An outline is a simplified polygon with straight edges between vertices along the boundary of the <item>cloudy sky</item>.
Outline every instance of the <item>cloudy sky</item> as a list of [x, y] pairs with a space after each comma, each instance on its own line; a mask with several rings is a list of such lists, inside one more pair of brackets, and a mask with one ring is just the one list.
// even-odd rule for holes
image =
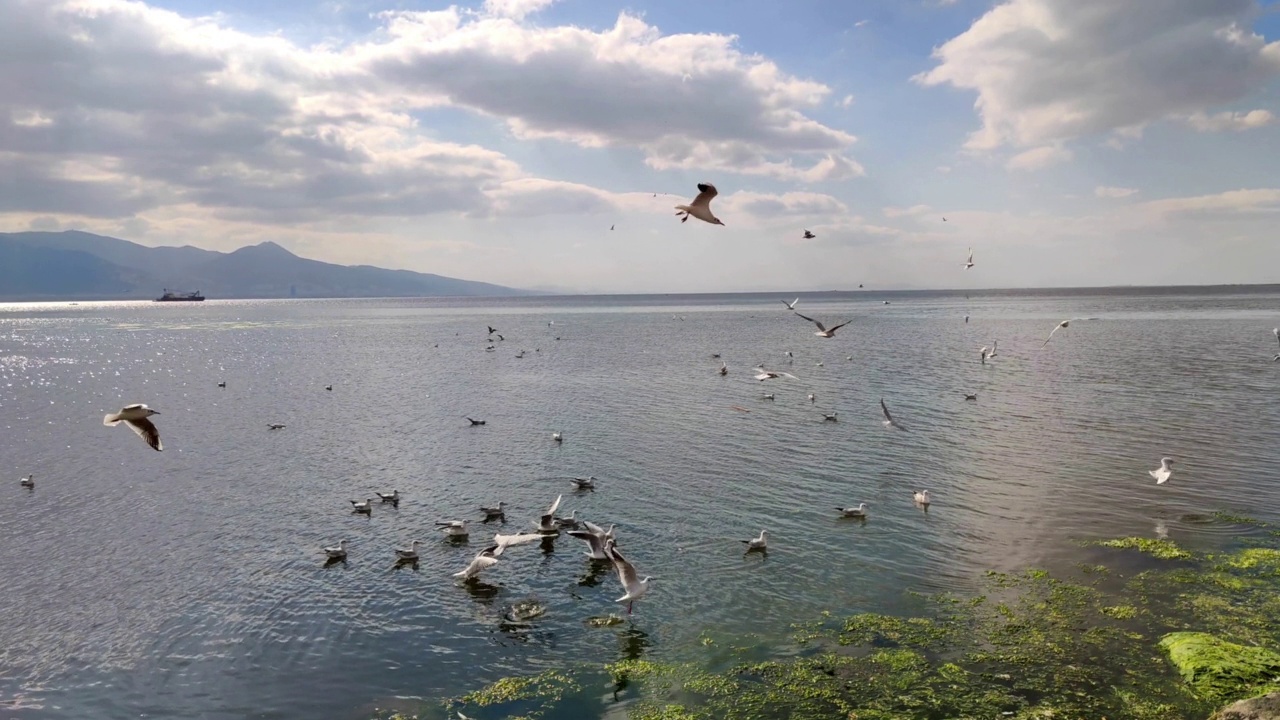
[[[271, 239], [302, 255], [333, 262], [405, 268], [524, 287], [591, 292], [665, 292], [869, 288], [953, 288], [1280, 281], [1280, 3], [1276, 0], [677, 0], [476, 0], [463, 6], [410, 0], [0, 0], [0, 231], [82, 229], [153, 245], [190, 244], [221, 251]], [[676, 220], [672, 206], [694, 196], [699, 181], [714, 182], [722, 227]], [[960, 269], [970, 245], [978, 266]]]

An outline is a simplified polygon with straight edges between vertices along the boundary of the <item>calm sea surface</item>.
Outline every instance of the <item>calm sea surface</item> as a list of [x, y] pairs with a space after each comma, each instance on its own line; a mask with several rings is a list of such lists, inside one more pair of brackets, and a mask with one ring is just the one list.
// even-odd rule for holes
[[[701, 636], [773, 638], [820, 613], [894, 609], [907, 591], [973, 590], [984, 571], [1067, 566], [1088, 556], [1078, 540], [1121, 535], [1168, 536], [1197, 548], [1225, 542], [1234, 526], [1185, 519], [1221, 510], [1280, 520], [1280, 365], [1271, 328], [1280, 325], [1280, 290], [1118, 290], [1063, 293], [809, 295], [796, 309], [825, 321], [853, 320], [833, 340], [820, 339], [772, 295], [545, 298], [501, 300], [245, 301], [0, 305], [0, 718], [359, 718], [411, 698], [459, 694], [502, 676], [625, 657], [696, 658]], [[497, 532], [523, 531], [560, 492], [566, 512], [618, 527], [619, 545], [654, 585], [629, 623], [596, 630], [585, 619], [622, 611], [613, 573], [593, 569], [574, 538], [514, 548], [472, 588], [450, 579]], [[103, 427], [102, 415], [134, 401], [155, 407], [166, 451], [155, 453], [124, 427]], [[476, 507], [507, 501], [507, 525], [475, 525], [469, 543], [448, 543], [432, 526], [437, 519], [480, 519]], [[357, 517], [347, 501], [396, 488], [405, 500]], [[772, 537], [768, 557], [744, 557], [740, 541], [767, 527]], [[548, 611], [528, 624], [509, 621], [511, 605], [532, 597]], [[394, 547], [423, 540], [419, 567], [394, 569]], [[1172, 481], [1160, 487], [1146, 474], [1164, 454], [1178, 459]], [[346, 538], [350, 562], [325, 568], [320, 547]], [[862, 502], [872, 509], [866, 523], [836, 519], [834, 506]], [[760, 362], [801, 378], [757, 383], [749, 370]], [[908, 434], [882, 427], [878, 400], [883, 397]], [[596, 493], [572, 493], [570, 475], [598, 477]], [[928, 488], [935, 499], [927, 515], [912, 505], [911, 491]], [[1000, 353], [983, 366], [977, 349], [997, 339]], [[488, 324], [506, 337], [486, 353]], [[1077, 319], [1039, 348], [1054, 324]], [[28, 472], [37, 476], [33, 492], [17, 486]]]

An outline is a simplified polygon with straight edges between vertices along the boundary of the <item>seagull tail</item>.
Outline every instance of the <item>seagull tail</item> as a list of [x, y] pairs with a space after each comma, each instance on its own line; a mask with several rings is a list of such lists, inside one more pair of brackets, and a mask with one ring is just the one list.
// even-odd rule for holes
[[103, 424], [106, 426], [114, 426], [121, 422], [121, 417], [117, 414], [108, 414], [104, 416]]

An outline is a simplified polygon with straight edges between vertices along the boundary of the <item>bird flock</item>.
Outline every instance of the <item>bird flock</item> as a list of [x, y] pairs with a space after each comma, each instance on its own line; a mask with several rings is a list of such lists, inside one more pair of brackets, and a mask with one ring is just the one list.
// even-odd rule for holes
[[[463, 583], [475, 582], [482, 573], [496, 566], [509, 548], [535, 543], [552, 543], [563, 532], [587, 545], [586, 556], [591, 563], [610, 563], [624, 592], [615, 602], [626, 603], [630, 615], [635, 601], [647, 595], [652, 577], [642, 576], [621, 551], [613, 524], [606, 528], [576, 516], [576, 510], [566, 516], [557, 514], [565, 496], [559, 494], [531, 524], [532, 532], [499, 533], [452, 577]], [[126, 425], [156, 452], [164, 449], [156, 424], [150, 419], [161, 414], [146, 404], [136, 402], [104, 416], [104, 426]], [[697, 197], [688, 204], [675, 206], [682, 223], [692, 217], [714, 225], [725, 225], [709, 208], [718, 191], [709, 183], [699, 183]], [[376, 506], [385, 504], [398, 509], [403, 496], [395, 489], [350, 501], [352, 513], [371, 517]], [[781, 301], [793, 315], [816, 326], [815, 337], [829, 339], [853, 321], [848, 320], [829, 326], [798, 311], [799, 298]], [[465, 542], [469, 541], [471, 518], [439, 520], [434, 525], [448, 541]], [[326, 565], [347, 562], [350, 550], [346, 538], [320, 548]], [[504, 501], [476, 508], [480, 523], [506, 520], [508, 503]], [[414, 539], [405, 547], [393, 548], [396, 565], [417, 564], [421, 540]], [[760, 382], [800, 379], [795, 375], [756, 364], [752, 376]], [[763, 528], [756, 537], [740, 540], [748, 553], [768, 553], [769, 531]], [[1161, 457], [1159, 467], [1148, 472], [1158, 485], [1166, 484], [1172, 476], [1173, 457]], [[865, 520], [870, 516], [867, 502], [851, 506], [835, 506], [840, 517]], [[908, 433], [908, 428], [892, 414], [883, 397], [879, 402], [885, 428]], [[570, 477], [574, 492], [596, 492], [597, 477]], [[926, 512], [932, 502], [929, 489], [913, 490], [912, 501]], [[981, 365], [998, 356], [998, 340], [978, 350]], [[1059, 330], [1068, 330], [1073, 319], [1060, 321], [1050, 332], [1040, 347], [1046, 348]], [[486, 326], [489, 343], [485, 351], [494, 351], [493, 339], [504, 340], [493, 326]], [[975, 267], [974, 254], [970, 246], [962, 269], [967, 271]], [[20, 479], [20, 487], [35, 489], [34, 474]], [[837, 412], [822, 412], [823, 422], [839, 422]], [[486, 420], [464, 417], [472, 428], [485, 427]], [[558, 445], [566, 441], [561, 430], [551, 434], [552, 442]], [[727, 375], [730, 367], [721, 359], [718, 375]], [[273, 423], [267, 426], [270, 431], [284, 430], [285, 424]], [[965, 393], [964, 400], [977, 401], [977, 394]], [[1280, 327], [1272, 331], [1280, 346]], [[762, 395], [764, 400], [775, 400], [773, 392]], [[817, 401], [813, 392], [806, 397], [812, 405]], [[793, 364], [795, 355], [788, 350], [785, 355]], [[807, 228], [804, 232], [805, 239], [815, 237]], [[226, 381], [219, 381], [216, 387], [226, 389]], [[1272, 359], [1280, 363], [1280, 351]], [[332, 384], [323, 387], [331, 392]], [[515, 356], [524, 357], [526, 350]]]

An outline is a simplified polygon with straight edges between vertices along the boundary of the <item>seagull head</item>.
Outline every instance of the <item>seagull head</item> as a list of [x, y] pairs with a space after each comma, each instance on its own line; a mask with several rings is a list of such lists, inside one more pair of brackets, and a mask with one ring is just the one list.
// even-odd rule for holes
[[713, 224], [715, 224], [723, 226], [725, 225], [721, 220], [717, 218], [713, 218]]
[[1168, 457], [1163, 457], [1161, 460], [1162, 465], [1166, 466], [1171, 465], [1175, 463], [1175, 459]]

